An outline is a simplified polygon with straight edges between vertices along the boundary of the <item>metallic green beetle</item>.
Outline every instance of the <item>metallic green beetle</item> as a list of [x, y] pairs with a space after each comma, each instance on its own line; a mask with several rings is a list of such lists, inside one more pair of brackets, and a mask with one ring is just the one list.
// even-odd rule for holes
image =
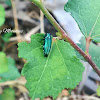
[[51, 48], [52, 40], [51, 35], [48, 33], [46, 33], [44, 43], [43, 50], [44, 48], [44, 56], [47, 57], [49, 53]]

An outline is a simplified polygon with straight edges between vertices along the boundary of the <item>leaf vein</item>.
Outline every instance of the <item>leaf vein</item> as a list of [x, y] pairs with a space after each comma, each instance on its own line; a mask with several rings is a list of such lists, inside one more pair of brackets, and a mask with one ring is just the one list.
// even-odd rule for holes
[[[57, 44], [56, 42], [56, 45], [61, 56], [63, 60], [65, 66], [66, 66], [65, 62], [61, 53]], [[72, 80], [71, 77], [71, 76], [67, 68], [68, 67], [66, 67], [69, 77], [70, 76], [69, 80], [70, 78], [70, 81], [72, 86], [72, 81], [71, 80]]]

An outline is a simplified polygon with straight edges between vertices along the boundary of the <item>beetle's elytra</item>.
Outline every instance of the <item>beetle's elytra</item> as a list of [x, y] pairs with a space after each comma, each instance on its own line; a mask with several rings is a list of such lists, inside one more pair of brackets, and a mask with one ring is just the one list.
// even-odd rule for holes
[[49, 53], [51, 48], [52, 40], [50, 33], [46, 33], [45, 36], [43, 50], [44, 48], [44, 56], [47, 57]]

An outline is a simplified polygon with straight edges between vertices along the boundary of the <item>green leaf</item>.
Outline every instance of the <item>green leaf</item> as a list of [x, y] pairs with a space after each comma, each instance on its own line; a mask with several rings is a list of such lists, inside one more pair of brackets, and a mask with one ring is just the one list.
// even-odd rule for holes
[[97, 89], [97, 95], [100, 96], [100, 84]]
[[11, 0], [1, 0], [1, 2], [7, 4], [7, 6], [11, 6], [12, 4], [11, 5]]
[[14, 89], [10, 88], [5, 88], [7, 89], [4, 89], [2, 96], [1, 94], [1, 99], [0, 100], [15, 100], [15, 93]]
[[5, 20], [5, 10], [3, 6], [1, 4], [0, 6], [0, 26], [2, 26], [4, 24]]
[[0, 81], [1, 82], [8, 80], [15, 80], [15, 79], [20, 77], [20, 72], [19, 74], [18, 70], [15, 65], [15, 61], [11, 58], [8, 58], [8, 71], [4, 73], [0, 74], [0, 76], [2, 79]]
[[3, 73], [8, 71], [8, 61], [5, 53], [4, 52], [0, 52], [0, 73]]
[[97, 43], [100, 43], [100, 38], [93, 38], [93, 41]]
[[11, 6], [11, 0], [4, 0], [7, 5], [10, 6]]
[[32, 2], [36, 4], [40, 4], [41, 2], [41, 0], [31, 0]]
[[5, 42], [9, 42], [9, 38], [14, 34], [12, 33], [5, 33], [2, 37], [2, 38]]
[[40, 97], [38, 98], [43, 98], [47, 96], [53, 96], [54, 98], [63, 90], [61, 89], [68, 88], [75, 88], [77, 84], [81, 81], [82, 77], [82, 73], [84, 70], [84, 68], [82, 64], [78, 58], [77, 58], [73, 48], [71, 47], [69, 43], [65, 42], [62, 40], [55, 40], [52, 45], [51, 50], [48, 56], [49, 57], [44, 57], [43, 47], [44, 39], [43, 41], [44, 35], [42, 34], [34, 34], [36, 35], [32, 35], [31, 39], [31, 43], [29, 43], [23, 42], [18, 44], [19, 57], [25, 58], [28, 62], [24, 65], [24, 67], [21, 74], [25, 76], [27, 81], [26, 86], [28, 88], [30, 96], [32, 97], [32, 100], [35, 98]]
[[0, 100], [2, 100], [1, 94], [0, 96]]
[[71, 14], [75, 19], [79, 26], [82, 32], [85, 37], [88, 37], [91, 32], [91, 36], [93, 40], [95, 38], [99, 38], [100, 41], [100, 0], [69, 0], [67, 4], [66, 4], [64, 8], [65, 8], [65, 11], [70, 12], [71, 12]]
[[[96, 65], [100, 68], [100, 46], [95, 45], [93, 42], [91, 42], [89, 48], [89, 54], [91, 55], [92, 59]], [[86, 43], [85, 37], [82, 37], [80, 41], [80, 45], [79, 43], [78, 45], [83, 51], [85, 51]], [[77, 56], [83, 60], [85, 59], [77, 52]]]
[[60, 37], [61, 37], [61, 34], [58, 32], [56, 32], [56, 35]]

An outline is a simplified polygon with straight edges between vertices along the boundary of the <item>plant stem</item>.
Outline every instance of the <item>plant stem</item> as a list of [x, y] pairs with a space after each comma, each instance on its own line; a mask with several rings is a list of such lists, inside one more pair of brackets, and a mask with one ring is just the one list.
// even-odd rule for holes
[[52, 16], [47, 10], [43, 4], [40, 0], [32, 0], [42, 11], [44, 14], [52, 24], [61, 35], [62, 39], [63, 39], [68, 42], [69, 42], [71, 46], [79, 52], [84, 58], [92, 67], [100, 77], [100, 71], [96, 65], [92, 60], [93, 59], [89, 59], [91, 58], [83, 52], [70, 38], [67, 34], [69, 33], [66, 34], [66, 33], [60, 26]]
[[[45, 33], [44, 28], [44, 15], [42, 11], [40, 9], [40, 24], [41, 28], [40, 32], [43, 33]], [[41, 0], [41, 2], [44, 2], [44, 0]]]
[[[13, 0], [11, 0], [12, 7], [13, 11], [14, 18], [15, 30], [19, 30], [18, 22], [16, 9], [15, 5], [15, 1]], [[18, 38], [18, 42], [21, 42], [20, 32], [16, 32], [17, 38]]]
[[90, 56], [89, 55], [89, 49], [90, 43], [91, 41], [90, 36], [86, 38], [86, 52], [85, 50], [86, 55]]

